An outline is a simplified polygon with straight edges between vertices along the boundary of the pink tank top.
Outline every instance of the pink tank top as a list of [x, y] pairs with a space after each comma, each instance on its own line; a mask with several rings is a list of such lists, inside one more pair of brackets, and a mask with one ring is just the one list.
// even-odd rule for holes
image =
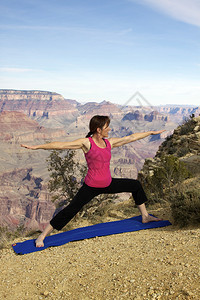
[[111, 148], [110, 142], [106, 139], [104, 139], [104, 140], [106, 144], [106, 148], [101, 148], [97, 146], [91, 137], [89, 137], [89, 140], [91, 144], [91, 148], [90, 149], [85, 155], [88, 167], [88, 171], [84, 181], [87, 185], [92, 187], [103, 188], [109, 186], [112, 180], [110, 170]]

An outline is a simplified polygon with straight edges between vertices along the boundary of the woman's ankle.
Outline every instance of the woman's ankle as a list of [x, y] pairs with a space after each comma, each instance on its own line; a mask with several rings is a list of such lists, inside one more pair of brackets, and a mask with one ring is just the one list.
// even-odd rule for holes
[[43, 231], [40, 235], [40, 237], [44, 238], [43, 239], [49, 234], [53, 231], [53, 228], [50, 224], [50, 222], [45, 228]]

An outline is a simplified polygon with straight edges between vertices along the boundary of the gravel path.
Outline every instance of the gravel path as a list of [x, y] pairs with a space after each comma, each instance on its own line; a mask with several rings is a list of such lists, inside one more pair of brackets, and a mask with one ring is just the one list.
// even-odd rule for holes
[[[200, 229], [191, 229], [183, 230], [177, 229], [173, 226], [168, 227], [146, 230], [97, 238], [74, 242], [58, 247], [50, 248], [43, 251], [20, 256], [15, 255], [11, 247], [0, 251], [1, 264], [0, 269], [1, 278], [0, 299], [68, 299], [81, 299], [85, 300], [96, 299], [181, 299], [200, 299], [200, 287], [199, 280], [200, 276], [199, 261], [199, 243]], [[18, 242], [22, 240], [18, 239], [12, 242]]]

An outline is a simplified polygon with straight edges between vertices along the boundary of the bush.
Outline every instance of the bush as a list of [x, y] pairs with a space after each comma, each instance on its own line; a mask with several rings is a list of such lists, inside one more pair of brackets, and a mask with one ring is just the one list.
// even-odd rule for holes
[[190, 116], [190, 118], [187, 118], [182, 125], [180, 129], [180, 135], [185, 135], [192, 132], [196, 124], [194, 120], [193, 121], [193, 116]]
[[181, 191], [177, 191], [174, 195], [173, 199], [171, 199], [172, 203], [171, 202], [172, 215], [174, 219], [175, 224], [181, 226], [179, 227], [184, 227], [190, 225], [200, 224], [200, 191], [192, 189], [191, 190]]
[[151, 204], [158, 202], [165, 201], [169, 199], [173, 193], [173, 187], [178, 184], [182, 183], [186, 178], [190, 178], [192, 176], [185, 166], [185, 164], [176, 157], [172, 155], [165, 155], [167, 156], [162, 156], [159, 165], [153, 166], [151, 172], [152, 170], [153, 175], [148, 175], [141, 180], [150, 203]]
[[178, 148], [175, 146], [171, 146], [168, 151], [169, 154], [173, 154], [177, 152]]
[[178, 154], [177, 152], [178, 157], [182, 157], [186, 155], [186, 154], [190, 152], [189, 148], [185, 146], [183, 146], [183, 147], [179, 149]]

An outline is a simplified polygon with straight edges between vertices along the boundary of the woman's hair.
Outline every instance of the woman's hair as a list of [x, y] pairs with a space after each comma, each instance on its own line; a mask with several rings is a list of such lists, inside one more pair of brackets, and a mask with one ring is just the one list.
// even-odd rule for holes
[[104, 116], [96, 115], [92, 117], [89, 124], [89, 130], [90, 130], [86, 136], [87, 137], [91, 136], [93, 134], [97, 131], [97, 128], [101, 128], [102, 129], [106, 123], [108, 126], [110, 123], [110, 118], [108, 116]]

